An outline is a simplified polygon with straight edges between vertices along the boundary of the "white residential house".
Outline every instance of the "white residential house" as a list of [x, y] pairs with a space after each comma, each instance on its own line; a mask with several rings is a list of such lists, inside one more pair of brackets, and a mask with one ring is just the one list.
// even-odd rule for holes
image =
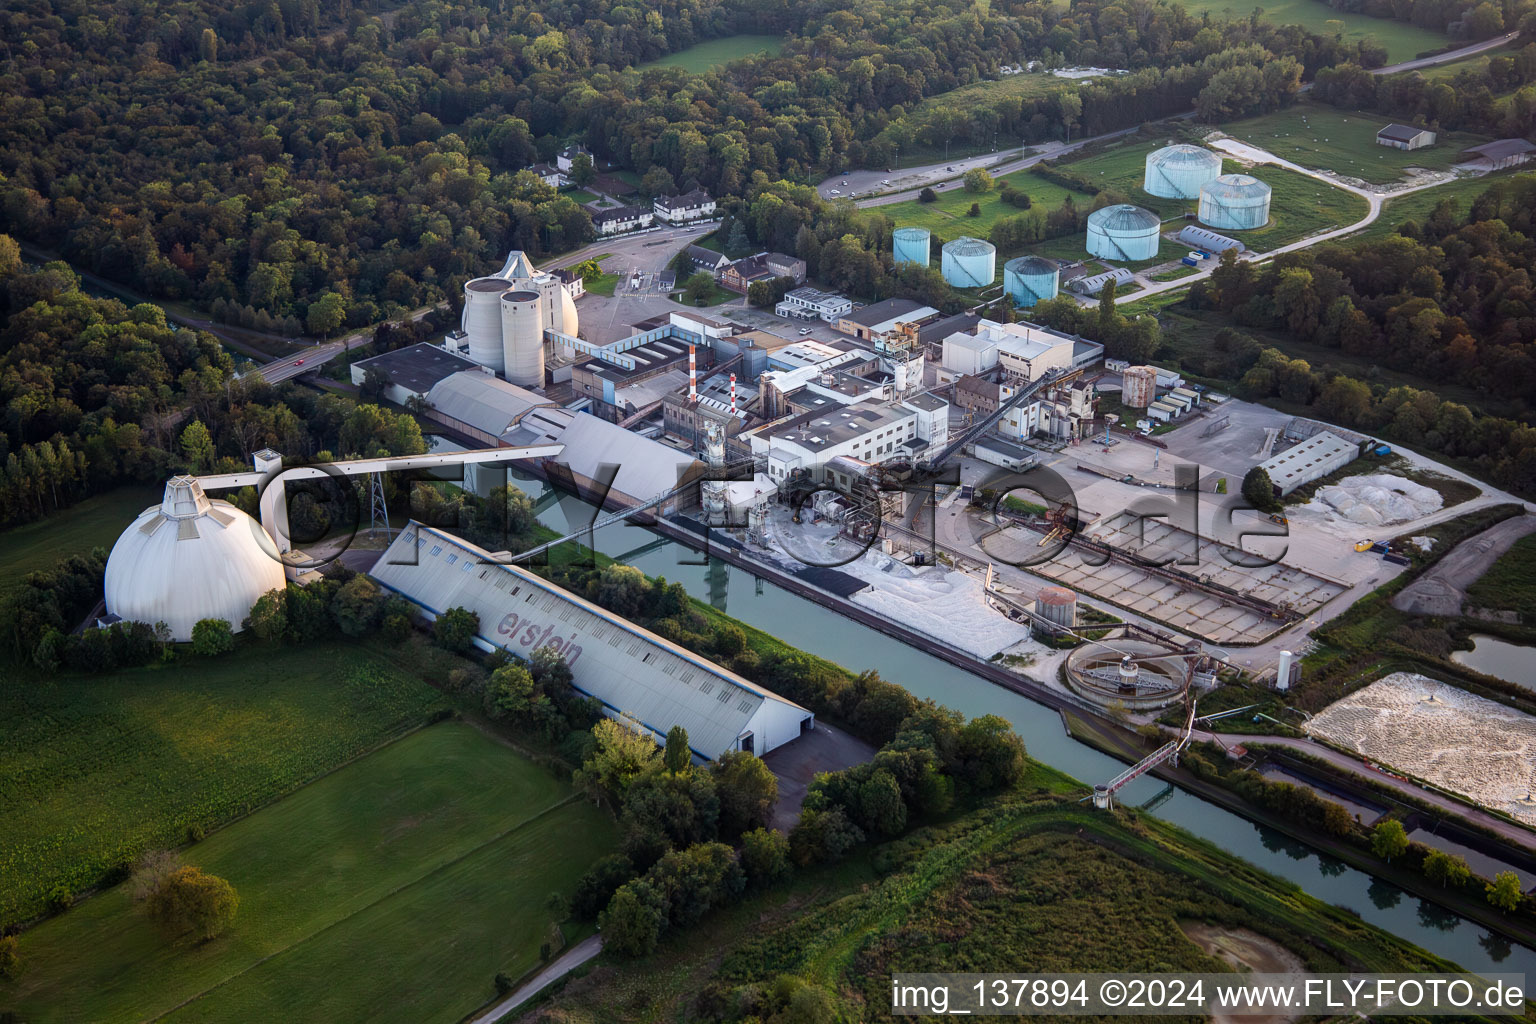
[[703, 189], [695, 189], [680, 195], [658, 197], [653, 200], [653, 210], [656, 218], [668, 224], [678, 224], [713, 216], [716, 211], [716, 201]]
[[591, 216], [593, 227], [599, 235], [613, 235], [651, 227], [654, 221], [653, 211], [645, 207], [627, 205], [593, 212]]

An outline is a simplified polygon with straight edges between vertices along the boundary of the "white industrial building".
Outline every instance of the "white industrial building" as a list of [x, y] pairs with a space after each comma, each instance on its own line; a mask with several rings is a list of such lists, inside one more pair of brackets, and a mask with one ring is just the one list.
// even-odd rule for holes
[[1000, 365], [1009, 378], [1020, 381], [1033, 381], [1049, 371], [1073, 366], [1077, 342], [1074, 338], [1040, 327], [1027, 324], [1005, 324], [982, 319], [972, 331], [955, 333], [945, 338], [942, 344], [942, 363], [944, 370], [955, 376], [979, 375]]
[[433, 386], [425, 397], [426, 417], [488, 447], [502, 444], [519, 426], [528, 413], [539, 408], [557, 408], [557, 404], [532, 391], [506, 382], [482, 372], [463, 372], [450, 375]]
[[194, 625], [201, 619], [224, 619], [238, 632], [255, 601], [270, 590], [286, 588], [285, 566], [271, 536], [249, 515], [225, 501], [208, 499], [197, 479], [181, 475], [168, 481], [161, 502], [144, 510], [115, 542], [105, 568], [105, 603], [108, 616], [151, 624], [166, 623], [173, 641], [190, 642]]
[[830, 323], [851, 312], [853, 308], [853, 302], [844, 296], [807, 287], [790, 290], [775, 307], [776, 315], [806, 319], [817, 318]]
[[762, 755], [793, 740], [815, 725], [810, 711], [623, 618], [563, 590], [520, 567], [497, 563], [491, 554], [453, 535], [413, 522], [398, 535], [371, 572], [375, 579], [434, 618], [449, 608], [463, 607], [479, 615], [480, 628], [474, 642], [485, 650], [503, 649], [523, 658], [546, 646], [560, 652], [571, 671], [576, 690], [597, 699], [610, 717], [627, 716], [641, 724], [659, 744], [674, 725], [686, 729], [694, 757], [705, 762], [729, 751], [743, 750]]
[[1318, 479], [1351, 462], [1359, 455], [1359, 445], [1325, 430], [1261, 463], [1280, 496], [1284, 496], [1299, 487]]
[[470, 280], [464, 286], [465, 299], [460, 332], [448, 338], [449, 349], [459, 349], [471, 360], [523, 387], [541, 387], [545, 384], [546, 330], [572, 337], [578, 335], [579, 325], [571, 287], [557, 275], [536, 270], [524, 252], [513, 250], [498, 274]]
[[838, 455], [875, 465], [898, 457], [909, 457], [926, 450], [942, 448], [948, 441], [948, 402], [936, 396], [924, 394], [896, 403], [871, 398], [850, 405], [812, 411], [763, 428], [750, 436], [753, 456], [766, 459], [769, 477], [777, 486], [799, 470], [821, 480], [824, 465]]

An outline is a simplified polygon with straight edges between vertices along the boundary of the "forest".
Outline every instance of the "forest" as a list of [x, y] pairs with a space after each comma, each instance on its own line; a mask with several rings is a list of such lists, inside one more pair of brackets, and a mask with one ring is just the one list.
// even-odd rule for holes
[[1377, 77], [1358, 65], [1348, 63], [1321, 70], [1314, 81], [1313, 97], [1345, 110], [1373, 110], [1403, 122], [1420, 123], [1447, 131], [1470, 131], [1500, 137], [1524, 137], [1536, 130], [1536, 44], [1528, 44], [1520, 50], [1492, 55], [1485, 63], [1461, 69], [1452, 77], [1428, 78], [1416, 72]]
[[[654, 193], [700, 184], [718, 196], [745, 196], [756, 174], [800, 183], [844, 165], [884, 166], [906, 146], [1017, 135], [1029, 141], [1109, 130], [1196, 107], [1205, 119], [1265, 111], [1290, 100], [1302, 77], [1339, 63], [1379, 64], [1379, 52], [1257, 19], [1225, 23], [1145, 0], [1081, 0], [1069, 7], [1029, 0], [989, 5], [888, 0], [853, 11], [818, 2], [698, 2], [447, 6], [424, 0], [387, 10], [310, 0], [222, 8], [210, 2], [81, 4], [75, 0], [42, 0], [0, 12], [0, 37], [13, 41], [0, 62], [0, 230], [154, 297], [193, 301], [243, 324], [305, 322], [311, 304], [341, 300], [348, 327], [373, 323], [440, 300], [513, 247], [540, 257], [586, 243], [592, 232], [588, 211], [521, 170], [570, 141], [581, 141], [606, 165], [635, 172]], [[911, 113], [923, 100], [993, 76], [999, 61], [1043, 55], [1051, 62], [1123, 67], [1132, 74], [1082, 83], [1042, 98]], [[701, 74], [633, 66], [675, 49], [742, 30], [786, 34], [782, 54], [756, 56]]]

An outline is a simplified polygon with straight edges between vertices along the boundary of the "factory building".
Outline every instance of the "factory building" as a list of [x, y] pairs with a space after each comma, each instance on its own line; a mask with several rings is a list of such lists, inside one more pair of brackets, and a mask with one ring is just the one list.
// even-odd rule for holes
[[910, 299], [894, 298], [872, 304], [845, 314], [837, 321], [836, 330], [860, 340], [872, 342], [878, 352], [883, 350], [892, 340], [905, 334], [903, 329], [909, 325], [919, 327], [941, 316], [939, 310]]
[[831, 323], [852, 312], [853, 302], [843, 296], [806, 287], [789, 291], [774, 309], [777, 315], [802, 319], [818, 319]]
[[1351, 462], [1359, 456], [1359, 445], [1325, 430], [1261, 463], [1280, 497], [1299, 487], [1318, 479]]
[[1102, 346], [1084, 342], [1035, 325], [1025, 324], [1005, 324], [982, 319], [971, 332], [956, 332], [943, 340], [942, 368], [954, 376], [976, 376], [1000, 366], [1008, 378], [1015, 381], [1028, 381], [1037, 379], [1050, 369], [1077, 365], [1079, 352], [1102, 354]]
[[535, 409], [557, 407], [555, 403], [536, 393], [478, 371], [451, 374], [434, 385], [425, 396], [424, 417], [487, 447], [509, 444], [505, 439], [517, 430], [525, 416]]
[[1148, 260], [1157, 257], [1161, 224], [1157, 216], [1148, 210], [1128, 204], [1118, 204], [1104, 207], [1089, 214], [1087, 223], [1086, 246], [1088, 253], [1103, 259], [1130, 261]]
[[690, 395], [687, 386], [667, 394], [661, 400], [664, 434], [685, 441], [694, 450], [701, 450], [704, 446], [706, 425], [711, 422], [719, 423], [727, 443], [744, 429], [751, 415], [749, 410], [757, 405], [760, 390], [752, 380], [745, 378], [733, 380], [731, 375], [716, 373], [696, 385], [696, 394]]
[[161, 502], [142, 511], [114, 544], [105, 567], [105, 605], [108, 616], [150, 624], [165, 623], [174, 642], [190, 642], [194, 625], [201, 619], [225, 619], [237, 633], [255, 601], [270, 590], [286, 588], [285, 566], [271, 536], [251, 517], [226, 501], [208, 499], [196, 478], [181, 475], [168, 481]]
[[1036, 460], [1033, 452], [1026, 448], [995, 436], [983, 436], [975, 441], [972, 447], [972, 455], [976, 460], [1012, 471], [1021, 471], [1033, 465]]
[[450, 376], [462, 372], [476, 373], [491, 379], [488, 369], [468, 359], [431, 344], [422, 342], [353, 363], [349, 369], [353, 385], [362, 385], [371, 371], [385, 381], [384, 398], [403, 407], [411, 399], [424, 400], [436, 384]]
[[830, 410], [805, 413], [760, 429], [751, 436], [752, 455], [767, 460], [768, 476], [778, 486], [797, 472], [809, 473], [814, 479], [821, 480], [826, 462], [841, 455], [874, 465], [902, 456], [908, 457], [930, 448], [940, 448], [948, 442], [948, 403], [937, 396], [921, 395], [904, 401], [890, 402], [874, 399]]
[[1134, 275], [1125, 268], [1116, 268], [1112, 270], [1094, 275], [1078, 277], [1069, 282], [1067, 286], [1070, 290], [1082, 295], [1096, 298], [1102, 291], [1104, 286], [1111, 281], [1116, 283], [1117, 288], [1134, 282]]
[[1191, 200], [1198, 199], [1201, 187], [1221, 174], [1223, 160], [1217, 153], [1199, 146], [1178, 143], [1147, 154], [1143, 189], [1151, 195], [1165, 198]]
[[546, 358], [545, 331], [552, 331], [575, 337], [580, 327], [570, 285], [554, 274], [536, 271], [524, 252], [513, 250], [499, 273], [471, 280], [464, 285], [465, 300], [460, 332], [448, 340], [449, 348], [462, 349], [467, 358], [522, 386], [543, 387]]
[[[624, 364], [607, 361], [599, 358], [584, 360], [573, 365], [571, 376], [573, 394], [592, 399], [594, 414], [616, 423], [631, 413], [619, 392], [669, 371], [683, 375], [681, 379], [685, 384], [689, 361], [690, 345], [681, 339], [664, 337], [627, 349], [622, 353], [630, 359]], [[694, 359], [699, 370], [709, 369], [715, 362], [713, 350], [708, 345], [696, 345]], [[668, 390], [674, 389], [679, 380], [673, 378], [663, 387]]]
[[1201, 188], [1198, 217], [1204, 225], [1224, 230], [1249, 230], [1263, 227], [1268, 223], [1272, 193], [1271, 185], [1251, 176], [1242, 174], [1221, 175]]
[[491, 554], [453, 535], [413, 522], [398, 535], [371, 572], [378, 583], [409, 600], [433, 618], [450, 608], [463, 607], [478, 614], [480, 625], [475, 644], [485, 650], [505, 650], [524, 659], [545, 646], [559, 651], [571, 671], [575, 689], [598, 700], [609, 717], [627, 716], [639, 722], [659, 744], [674, 725], [686, 729], [694, 758], [707, 762], [729, 751], [744, 750], [761, 756], [814, 728], [814, 715], [806, 709], [596, 605], [579, 598], [517, 566], [497, 563]]

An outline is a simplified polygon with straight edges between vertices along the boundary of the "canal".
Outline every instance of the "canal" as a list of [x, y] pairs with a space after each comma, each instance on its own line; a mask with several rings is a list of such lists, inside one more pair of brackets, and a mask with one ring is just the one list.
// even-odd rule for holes
[[[995, 713], [1012, 723], [1032, 756], [1088, 784], [1110, 780], [1126, 765], [1067, 736], [1055, 711], [798, 596], [716, 558], [705, 562], [701, 553], [643, 527], [626, 523], [607, 527], [596, 536], [596, 547], [604, 554], [686, 587], [689, 593], [740, 620], [854, 671], [873, 669], [921, 698], [930, 698], [969, 717]], [[1321, 900], [1350, 909], [1366, 921], [1471, 970], [1536, 973], [1536, 952], [1508, 941], [1459, 916], [1289, 838], [1176, 789], [1158, 801], [1155, 814], [1300, 887]], [[512, 470], [513, 482], [536, 498], [541, 522], [564, 535], [593, 521], [592, 505], [551, 489], [541, 480]], [[1159, 796], [1167, 784], [1147, 776], [1122, 789], [1123, 803], [1133, 807]]]

